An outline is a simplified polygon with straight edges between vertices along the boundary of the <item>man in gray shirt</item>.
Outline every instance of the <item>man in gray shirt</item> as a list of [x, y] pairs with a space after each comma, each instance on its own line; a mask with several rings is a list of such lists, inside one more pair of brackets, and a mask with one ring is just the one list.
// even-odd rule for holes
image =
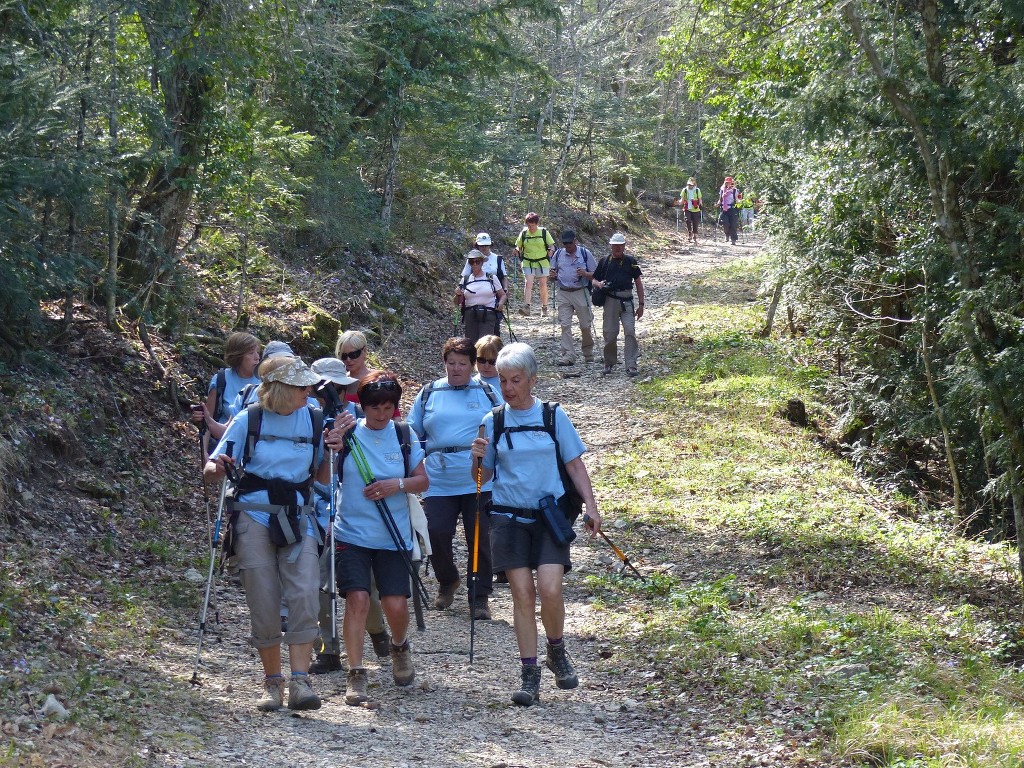
[[585, 362], [594, 361], [593, 315], [588, 286], [596, 268], [596, 260], [590, 250], [577, 243], [575, 231], [566, 229], [561, 235], [562, 247], [555, 251], [552, 261], [550, 274], [557, 284], [557, 305], [558, 319], [561, 326], [560, 357], [557, 365], [566, 366], [575, 364], [575, 348], [572, 331], [572, 317], [575, 312], [580, 325], [582, 340], [582, 352]]

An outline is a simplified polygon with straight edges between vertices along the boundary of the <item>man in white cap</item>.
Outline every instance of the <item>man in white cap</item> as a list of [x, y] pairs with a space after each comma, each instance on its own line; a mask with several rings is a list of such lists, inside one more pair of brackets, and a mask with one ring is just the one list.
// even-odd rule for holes
[[[624, 333], [624, 359], [627, 375], [632, 377], [638, 375], [637, 362], [639, 350], [635, 335], [635, 321], [642, 318], [644, 310], [644, 288], [641, 276], [641, 271], [636, 258], [625, 254], [626, 239], [623, 233], [614, 233], [610, 239], [611, 254], [603, 258], [595, 270], [592, 286], [606, 290], [608, 294], [603, 307], [604, 365], [603, 375], [610, 374], [617, 360], [617, 340], [620, 323]], [[636, 287], [636, 298], [634, 302], [633, 289], [634, 283]]]

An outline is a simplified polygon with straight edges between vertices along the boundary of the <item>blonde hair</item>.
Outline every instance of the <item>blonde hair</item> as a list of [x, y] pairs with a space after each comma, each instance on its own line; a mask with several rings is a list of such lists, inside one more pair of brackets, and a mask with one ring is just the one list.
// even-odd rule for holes
[[494, 359], [504, 346], [501, 337], [494, 335], [487, 335], [478, 339], [475, 346], [476, 352], [478, 357], [483, 356]]
[[244, 357], [254, 349], [259, 352], [261, 348], [261, 343], [258, 338], [246, 332], [234, 332], [227, 337], [225, 344], [224, 362], [230, 369], [237, 369]]
[[336, 342], [335, 351], [335, 356], [340, 357], [344, 346], [348, 345], [356, 349], [366, 349], [368, 342], [366, 336], [361, 331], [353, 330], [349, 330], [341, 334]]
[[[263, 380], [257, 389], [259, 404], [264, 410], [283, 415], [287, 415], [293, 411], [293, 392], [296, 387], [282, 382]], [[262, 379], [271, 372], [277, 369], [294, 363], [298, 358], [288, 356], [276, 356], [265, 360], [261, 363], [258, 370], [259, 375]]]

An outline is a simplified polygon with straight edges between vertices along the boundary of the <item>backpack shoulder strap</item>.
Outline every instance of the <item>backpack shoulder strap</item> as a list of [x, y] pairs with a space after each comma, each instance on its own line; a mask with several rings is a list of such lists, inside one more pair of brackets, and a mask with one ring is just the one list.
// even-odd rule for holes
[[215, 383], [216, 401], [214, 418], [219, 421], [223, 414], [223, 404], [227, 387], [226, 374], [227, 368], [222, 368], [218, 370], [215, 379]]
[[408, 422], [401, 420], [393, 420], [402, 454], [405, 473], [403, 477], [409, 477], [411, 449], [411, 430]]
[[[482, 389], [492, 405], [492, 413], [496, 407], [497, 408], [501, 407], [495, 394], [492, 386], [488, 383], [481, 380], [480, 383]], [[502, 408], [502, 424], [504, 420], [504, 411]], [[497, 415], [495, 417], [497, 420]]]
[[313, 449], [311, 461], [309, 481], [311, 484], [316, 473], [316, 455], [321, 443], [324, 423], [324, 415], [323, 411], [310, 405], [306, 405], [310, 415], [312, 427], [312, 437], [311, 442]]
[[253, 454], [256, 442], [259, 440], [263, 414], [263, 408], [258, 404], [252, 404], [246, 408], [247, 418], [247, 432], [242, 457], [242, 468], [244, 469], [248, 464]]

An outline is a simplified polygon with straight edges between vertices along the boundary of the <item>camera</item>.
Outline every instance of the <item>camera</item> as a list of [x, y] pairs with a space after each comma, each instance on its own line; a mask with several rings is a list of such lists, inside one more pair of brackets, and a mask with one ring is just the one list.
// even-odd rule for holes
[[202, 413], [204, 406], [201, 404], [196, 404], [194, 405], [190, 405], [190, 411], [193, 413]]

